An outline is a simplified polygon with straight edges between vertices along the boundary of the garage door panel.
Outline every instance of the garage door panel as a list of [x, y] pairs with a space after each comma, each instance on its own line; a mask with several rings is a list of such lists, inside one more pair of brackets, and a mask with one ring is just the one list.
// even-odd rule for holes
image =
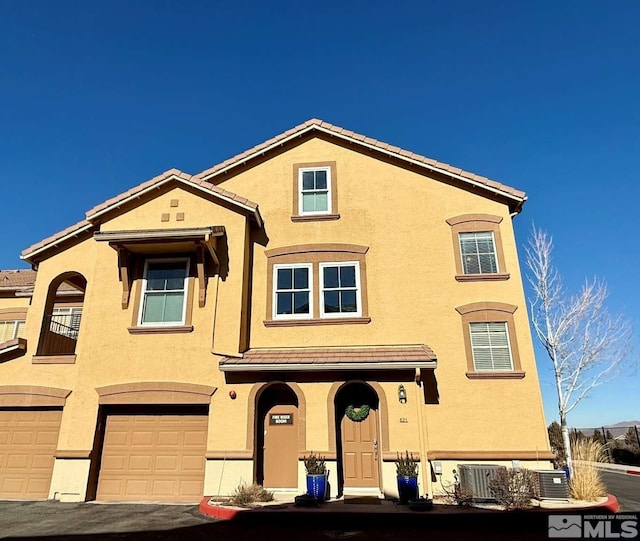
[[0, 498], [21, 499], [46, 499], [48, 495], [58, 437], [62, 411], [58, 409], [44, 409], [40, 410], [24, 409], [2, 409], [0, 413], [0, 423], [2, 427], [0, 434]]
[[192, 472], [198, 471], [203, 468], [204, 460], [203, 456], [182, 456], [182, 462], [181, 466], [183, 471]]
[[171, 446], [173, 447], [179, 445], [180, 441], [180, 436], [182, 432], [178, 430], [166, 430], [158, 433], [157, 445], [162, 446]]
[[184, 437], [184, 443], [185, 447], [193, 446], [198, 448], [202, 446], [202, 445], [206, 445], [206, 441], [207, 435], [206, 431], [200, 431], [190, 430], [185, 432]]
[[[98, 484], [97, 499], [113, 501], [198, 501], [202, 495], [203, 489], [207, 426], [207, 415], [175, 415], [171, 414], [149, 415], [128, 415], [114, 414], [107, 416], [104, 442]], [[111, 438], [114, 430], [118, 432], [118, 438]], [[123, 441], [132, 442], [128, 445], [122, 445]], [[117, 480], [124, 481], [116, 485]], [[188, 439], [189, 445], [184, 444]]]

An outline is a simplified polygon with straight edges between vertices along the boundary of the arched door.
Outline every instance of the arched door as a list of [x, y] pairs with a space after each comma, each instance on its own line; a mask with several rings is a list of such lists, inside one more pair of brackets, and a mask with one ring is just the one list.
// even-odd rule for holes
[[270, 489], [291, 488], [298, 488], [298, 402], [295, 393], [286, 384], [275, 384], [268, 387], [259, 397], [257, 410], [259, 415], [258, 432], [256, 440], [258, 453], [257, 476], [257, 482]]
[[[336, 426], [340, 426], [337, 445], [340, 451], [343, 489], [379, 488], [380, 471], [380, 450], [378, 414], [378, 398], [374, 390], [366, 384], [360, 383], [353, 383], [347, 385], [340, 390], [336, 396], [336, 422]], [[363, 405], [368, 406], [369, 410], [368, 415], [363, 419], [352, 420], [346, 413], [347, 406], [353, 406], [358, 413]]]

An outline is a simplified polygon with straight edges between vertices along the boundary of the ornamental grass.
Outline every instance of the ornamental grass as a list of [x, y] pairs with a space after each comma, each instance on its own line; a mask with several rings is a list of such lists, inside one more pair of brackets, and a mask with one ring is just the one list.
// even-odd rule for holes
[[593, 464], [599, 462], [604, 462], [605, 458], [605, 451], [604, 447], [601, 443], [588, 439], [581, 439], [572, 442], [573, 474], [569, 483], [572, 497], [579, 500], [590, 501], [596, 501], [599, 497], [607, 496], [606, 488], [602, 480], [600, 470]]

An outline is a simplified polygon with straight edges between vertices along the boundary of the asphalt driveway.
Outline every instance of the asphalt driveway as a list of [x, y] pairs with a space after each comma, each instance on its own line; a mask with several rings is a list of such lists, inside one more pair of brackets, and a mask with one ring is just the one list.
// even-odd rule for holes
[[0, 501], [0, 539], [10, 537], [28, 537], [59, 536], [68, 538], [80, 534], [112, 534], [129, 532], [160, 531], [199, 525], [215, 521], [199, 513], [197, 505], [124, 504], [66, 503], [47, 501], [34, 502], [22, 501]]

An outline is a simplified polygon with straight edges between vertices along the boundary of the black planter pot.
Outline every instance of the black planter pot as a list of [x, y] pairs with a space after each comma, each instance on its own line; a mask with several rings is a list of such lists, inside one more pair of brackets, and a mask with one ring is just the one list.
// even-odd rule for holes
[[418, 481], [417, 477], [403, 476], [397, 476], [397, 482], [399, 498], [399, 503], [403, 505], [409, 504], [409, 500], [418, 499]]

